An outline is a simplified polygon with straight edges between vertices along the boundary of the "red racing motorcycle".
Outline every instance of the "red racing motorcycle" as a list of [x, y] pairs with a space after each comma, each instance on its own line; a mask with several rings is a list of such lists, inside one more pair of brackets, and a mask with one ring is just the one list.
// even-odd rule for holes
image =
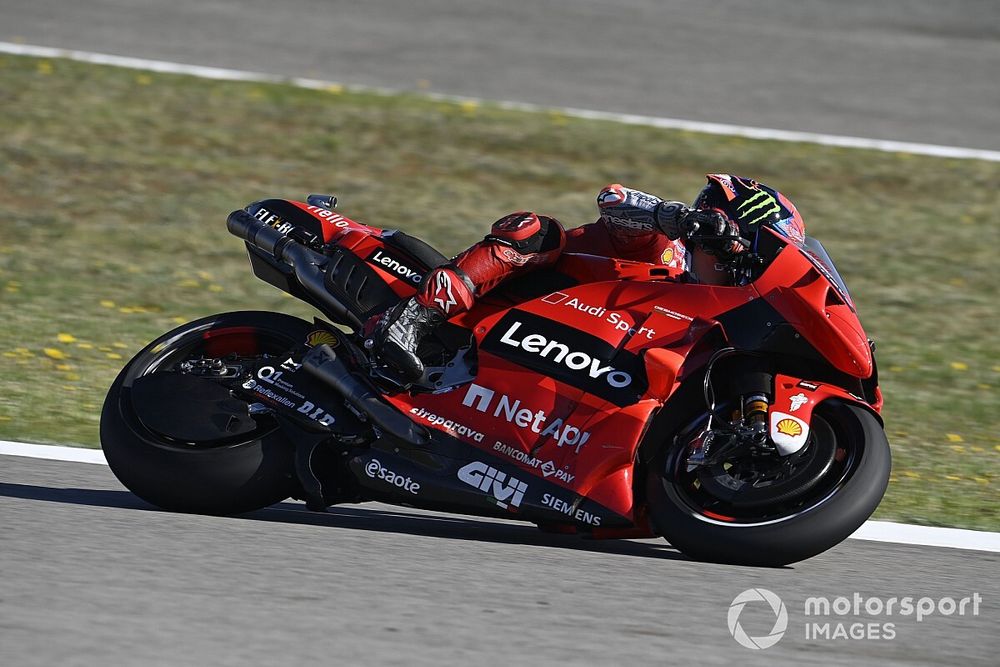
[[404, 386], [374, 360], [360, 331], [365, 320], [415, 292], [425, 273], [447, 259], [425, 243], [402, 232], [365, 226], [335, 212], [336, 198], [312, 194], [306, 202], [263, 200], [229, 215], [228, 230], [245, 241], [254, 275], [311, 304], [338, 326], [269, 312], [244, 311], [215, 315], [181, 326], [152, 342], [125, 366], [108, 393], [101, 420], [101, 440], [110, 467], [126, 487], [150, 503], [170, 510], [219, 514], [248, 512], [294, 496], [319, 512], [332, 504], [371, 501], [534, 522], [543, 530], [606, 538], [662, 536], [690, 558], [772, 567], [809, 558], [843, 541], [873, 513], [886, 489], [890, 467], [873, 351], [845, 286], [823, 246], [811, 238], [794, 239], [766, 226], [742, 262], [742, 287], [689, 284], [675, 268], [587, 255], [565, 253], [556, 265], [504, 283], [420, 344], [426, 370], [418, 382]]

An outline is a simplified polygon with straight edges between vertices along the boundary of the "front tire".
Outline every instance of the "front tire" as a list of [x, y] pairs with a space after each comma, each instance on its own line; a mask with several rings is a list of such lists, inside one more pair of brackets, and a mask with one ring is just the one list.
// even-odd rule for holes
[[711, 509], [684, 473], [685, 447], [676, 447], [656, 458], [647, 476], [647, 496], [652, 521], [667, 541], [687, 555], [698, 560], [756, 566], [780, 566], [810, 558], [840, 543], [861, 526], [876, 509], [886, 490], [891, 466], [891, 454], [884, 431], [877, 419], [867, 410], [851, 404], [830, 401], [818, 407], [813, 419], [830, 427], [813, 429], [818, 437], [835, 438], [833, 445], [844, 454], [843, 465], [833, 466], [821, 483], [795, 502], [755, 508], [747, 514], [730, 516]]
[[[196, 431], [197, 426], [179, 425], [173, 438], [139, 417], [149, 412], [148, 406], [137, 406], [133, 389], [137, 380], [175, 371], [180, 363], [195, 357], [237, 359], [242, 356], [279, 355], [303, 340], [313, 326], [304, 320], [278, 313], [245, 311], [215, 315], [186, 324], [161, 336], [136, 355], [119, 374], [110, 389], [103, 408], [100, 427], [102, 447], [112, 471], [125, 486], [142, 499], [167, 510], [211, 514], [233, 514], [255, 510], [287, 498], [296, 490], [292, 459], [293, 447], [273, 421], [250, 422], [234, 436], [197, 440], [177, 434]], [[193, 408], [199, 398], [180, 393], [169, 400], [190, 401]]]

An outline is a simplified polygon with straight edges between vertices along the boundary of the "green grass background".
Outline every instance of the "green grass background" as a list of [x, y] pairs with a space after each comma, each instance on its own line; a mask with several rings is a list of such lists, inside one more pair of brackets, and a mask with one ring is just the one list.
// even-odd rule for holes
[[123, 363], [151, 338], [185, 320], [229, 309], [274, 309], [310, 317], [311, 311], [251, 276], [241, 242], [225, 233], [225, 215], [253, 200], [273, 196], [303, 199], [308, 192], [338, 193], [343, 213], [362, 222], [406, 229], [451, 254], [483, 236], [491, 221], [512, 210], [535, 209], [575, 226], [595, 219], [594, 195], [604, 184], [618, 181], [672, 198], [692, 199], [709, 171], [748, 175], [781, 189], [797, 203], [811, 233], [824, 241], [852, 290], [868, 332], [878, 342], [887, 429], [896, 459], [890, 487], [877, 518], [1000, 530], [1000, 360], [997, 353], [997, 253], [1000, 246], [1000, 164], [707, 135], [428, 100], [414, 95], [382, 96], [248, 83], [226, 83], [51, 60], [0, 55], [0, 438], [98, 446], [98, 420], [103, 395]]

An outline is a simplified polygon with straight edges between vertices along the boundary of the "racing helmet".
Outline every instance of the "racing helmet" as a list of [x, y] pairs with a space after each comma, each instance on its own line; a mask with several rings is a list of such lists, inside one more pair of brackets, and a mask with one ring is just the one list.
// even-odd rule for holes
[[801, 216], [791, 201], [779, 192], [752, 179], [726, 174], [707, 174], [707, 183], [695, 199], [694, 208], [716, 210], [725, 216], [738, 227], [740, 236], [750, 241], [754, 247], [761, 226], [767, 226], [798, 243], [804, 242], [805, 226]]

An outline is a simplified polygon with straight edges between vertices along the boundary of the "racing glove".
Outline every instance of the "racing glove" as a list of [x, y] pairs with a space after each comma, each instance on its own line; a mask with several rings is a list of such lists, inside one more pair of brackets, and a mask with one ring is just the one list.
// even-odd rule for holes
[[[624, 236], [633, 236], [661, 232], [667, 233], [663, 226], [682, 210], [689, 210], [681, 202], [665, 201], [656, 196], [617, 184], [606, 186], [598, 195], [597, 202], [602, 222], [617, 234]], [[679, 238], [679, 235], [669, 237], [673, 239]]]
[[713, 210], [693, 210], [684, 216], [679, 226], [684, 229], [685, 237], [695, 242], [707, 253], [715, 256], [723, 260], [729, 260], [744, 249], [744, 244], [737, 240], [740, 236], [740, 229], [734, 222], [720, 212]]

